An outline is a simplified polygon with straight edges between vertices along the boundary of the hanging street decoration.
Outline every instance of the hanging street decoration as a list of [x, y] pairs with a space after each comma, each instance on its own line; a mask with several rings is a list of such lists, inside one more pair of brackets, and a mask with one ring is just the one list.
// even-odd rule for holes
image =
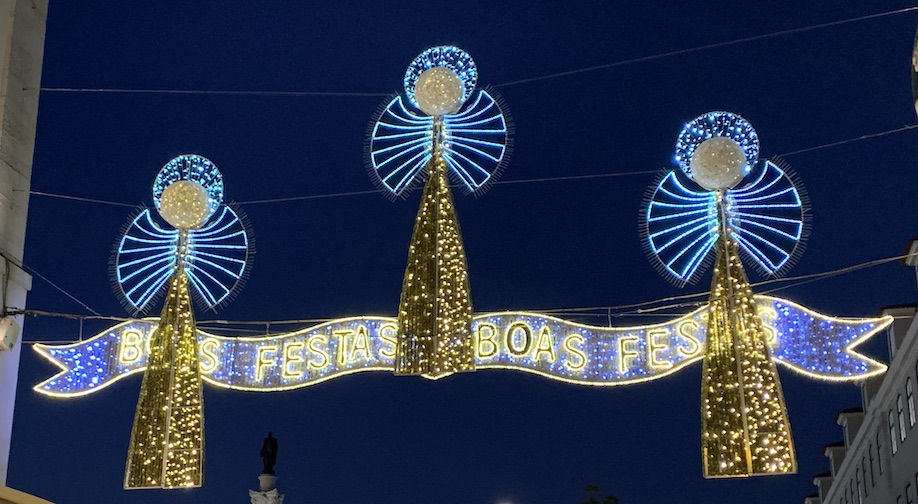
[[[626, 385], [665, 377], [702, 358], [708, 332], [708, 306], [675, 319], [659, 324], [628, 327], [601, 327], [580, 324], [537, 313], [511, 312], [480, 314], [472, 319], [476, 368], [480, 369], [505, 369], [529, 372], [575, 384], [597, 386]], [[197, 331], [199, 371], [204, 382], [223, 388], [267, 392], [296, 389], [357, 372], [376, 371], [393, 372], [398, 338], [397, 318], [368, 316], [333, 320], [294, 332], [255, 338], [229, 338]], [[833, 318], [815, 312], [787, 300], [766, 296], [754, 297], [772, 360], [798, 372], [817, 379], [852, 382], [885, 372], [887, 366], [856, 352], [854, 348], [891, 324], [891, 317], [856, 319]], [[36, 392], [59, 398], [73, 398], [97, 392], [125, 377], [145, 370], [151, 361], [152, 341], [160, 323], [152, 318], [121, 323], [85, 341], [67, 345], [34, 344], [35, 351], [62, 369], [60, 373], [33, 387]]]
[[728, 112], [709, 112], [688, 123], [678, 137], [675, 160], [681, 169], [663, 176], [644, 205], [642, 228], [651, 257], [666, 275], [681, 285], [696, 280], [705, 265], [713, 259], [714, 267], [703, 356], [701, 427], [704, 476], [708, 478], [796, 473], [796, 462], [785, 403], [766, 326], [761, 317], [740, 258], [741, 253], [766, 274], [776, 274], [788, 267], [799, 253], [807, 228], [807, 211], [801, 191], [784, 168], [770, 161], [758, 161], [759, 143], [756, 132], [744, 118]]
[[204, 452], [203, 417], [200, 353], [191, 298], [192, 293], [203, 306], [213, 309], [226, 302], [241, 285], [251, 262], [251, 238], [238, 214], [228, 206], [221, 206], [224, 188], [222, 174], [208, 159], [197, 155], [182, 155], [172, 160], [161, 169], [153, 185], [153, 201], [159, 215], [173, 229], [161, 227], [154, 219], [150, 209], [143, 210], [128, 223], [118, 244], [113, 263], [116, 288], [125, 304], [135, 315], [149, 310], [157, 298], [165, 292], [165, 300], [158, 323], [145, 333], [145, 368], [130, 440], [124, 484], [126, 489], [193, 487], [202, 485]]
[[465, 253], [450, 184], [472, 193], [483, 191], [505, 165], [509, 151], [509, 122], [492, 92], [477, 89], [477, 68], [468, 54], [454, 46], [439, 46], [421, 52], [405, 74], [405, 94], [385, 103], [372, 125], [367, 152], [372, 176], [392, 197], [406, 196], [410, 187], [424, 185], [412, 236], [397, 317], [366, 316], [338, 319], [302, 329], [255, 338], [219, 336], [196, 329], [191, 298], [212, 311], [232, 298], [246, 278], [253, 254], [251, 234], [237, 212], [223, 204], [223, 177], [211, 161], [197, 155], [181, 155], [163, 166], [153, 185], [154, 212], [145, 208], [127, 223], [113, 261], [114, 284], [133, 317], [147, 312], [165, 295], [160, 317], [129, 320], [74, 344], [34, 344], [33, 348], [61, 371], [33, 388], [50, 397], [75, 398], [99, 391], [134, 373], [144, 373], [126, 463], [124, 488], [174, 488], [202, 486], [204, 451], [202, 382], [227, 389], [269, 392], [296, 389], [357, 372], [379, 371], [437, 379], [459, 372], [490, 369], [517, 370], [584, 386], [619, 386], [662, 378], [702, 360], [701, 411], [703, 474], [709, 478], [793, 473], [797, 464], [776, 363], [815, 379], [853, 383], [887, 371], [885, 365], [855, 351], [856, 347], [891, 324], [892, 317], [834, 318], [781, 298], [753, 294], [740, 256], [767, 275], [777, 275], [793, 265], [808, 231], [808, 212], [801, 189], [782, 164], [760, 160], [756, 130], [742, 117], [728, 112], [709, 112], [688, 123], [677, 138], [675, 160], [681, 169], [669, 171], [652, 188], [642, 210], [643, 244], [660, 272], [680, 286], [697, 281], [707, 265], [714, 263], [709, 304], [672, 320], [643, 326], [599, 327], [530, 312], [473, 313]]
[[404, 196], [409, 188], [426, 179], [410, 245], [399, 307], [394, 372], [403, 375], [432, 375], [475, 370], [471, 324], [473, 314], [465, 251], [450, 188], [450, 179], [468, 192], [482, 192], [507, 161], [509, 135], [507, 121], [496, 99], [486, 91], [475, 91], [478, 68], [467, 53], [454, 46], [437, 46], [424, 51], [411, 62], [404, 78], [405, 97], [397, 96], [384, 106], [373, 123], [369, 139], [368, 160], [373, 178], [392, 196]]

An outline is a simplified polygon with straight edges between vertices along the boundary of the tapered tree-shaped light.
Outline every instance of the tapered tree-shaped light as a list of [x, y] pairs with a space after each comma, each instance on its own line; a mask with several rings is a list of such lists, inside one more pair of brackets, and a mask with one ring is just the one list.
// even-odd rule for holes
[[405, 77], [405, 98], [398, 96], [386, 104], [373, 124], [369, 142], [369, 162], [373, 176], [386, 191], [395, 196], [405, 195], [408, 189], [426, 179], [410, 245], [398, 314], [399, 333], [396, 348], [395, 373], [435, 376], [474, 369], [475, 360], [471, 329], [472, 306], [465, 252], [450, 188], [450, 179], [469, 192], [483, 191], [506, 162], [508, 151], [508, 122], [496, 99], [489, 92], [475, 90], [477, 70], [470, 56], [454, 46], [439, 46], [424, 51], [411, 63]]
[[758, 163], [758, 136], [746, 120], [728, 112], [712, 112], [697, 118], [686, 126], [677, 140], [676, 160], [685, 176], [675, 171], [666, 174], [657, 184], [642, 213], [647, 248], [662, 271], [680, 285], [696, 280], [707, 262], [714, 259], [714, 266], [703, 363], [701, 423], [704, 476], [710, 478], [795, 473], [795, 456], [781, 384], [740, 255], [747, 255], [764, 273], [775, 274], [791, 264], [805, 235], [805, 208], [800, 189], [783, 168], [771, 162]]
[[119, 243], [114, 268], [116, 283], [125, 304], [136, 313], [147, 311], [156, 297], [167, 291], [158, 327], [151, 336], [149, 361], [142, 383], [130, 441], [124, 484], [125, 488], [176, 488], [200, 486], [203, 482], [204, 443], [203, 428], [203, 401], [194, 315], [191, 300], [192, 291], [206, 307], [213, 308], [224, 302], [239, 288], [251, 261], [251, 238], [235, 211], [220, 205], [223, 195], [223, 177], [209, 160], [193, 154], [172, 159], [159, 173], [153, 187], [155, 205], [161, 217], [176, 229], [166, 229], [154, 222], [150, 210], [145, 210], [132, 219]]

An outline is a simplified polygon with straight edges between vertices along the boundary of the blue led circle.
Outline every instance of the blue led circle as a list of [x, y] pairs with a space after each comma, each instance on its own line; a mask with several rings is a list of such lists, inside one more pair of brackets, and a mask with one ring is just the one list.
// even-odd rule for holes
[[156, 177], [152, 187], [154, 203], [158, 211], [160, 207], [162, 194], [165, 189], [174, 182], [181, 180], [187, 180], [195, 182], [203, 186], [207, 192], [209, 205], [213, 214], [223, 201], [224, 184], [222, 175], [215, 165], [208, 159], [195, 154], [185, 154], [177, 157], [168, 162], [160, 171]]
[[744, 169], [746, 174], [754, 167], [758, 159], [759, 151], [759, 142], [756, 132], [749, 122], [740, 116], [729, 112], [716, 111], [704, 114], [696, 118], [687, 124], [679, 134], [676, 145], [675, 159], [683, 172], [691, 178], [692, 174], [690, 166], [692, 156], [698, 146], [703, 142], [713, 137], [727, 137], [738, 143], [744, 152], [746, 159], [746, 165]]
[[447, 68], [455, 72], [463, 83], [463, 92], [462, 101], [465, 102], [471, 95], [477, 83], [478, 74], [476, 65], [469, 54], [455, 46], [437, 46], [425, 50], [414, 59], [407, 69], [404, 79], [404, 88], [408, 99], [413, 106], [418, 107], [414, 92], [418, 78], [427, 69], [438, 66]]

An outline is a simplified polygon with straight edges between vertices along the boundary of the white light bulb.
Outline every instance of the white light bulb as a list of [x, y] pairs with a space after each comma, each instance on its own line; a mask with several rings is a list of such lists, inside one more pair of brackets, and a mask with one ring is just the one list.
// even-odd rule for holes
[[169, 185], [163, 192], [160, 198], [159, 213], [169, 224], [180, 230], [198, 229], [207, 219], [211, 213], [211, 208], [209, 204], [207, 191], [201, 184], [188, 180], [179, 180]]
[[745, 177], [746, 158], [742, 147], [735, 141], [726, 137], [713, 137], [703, 142], [697, 147], [692, 155], [690, 163], [691, 178], [705, 189], [712, 190], [720, 190], [732, 188]]
[[463, 103], [464, 85], [458, 75], [450, 69], [445, 67], [433, 67], [424, 71], [417, 79], [414, 92], [417, 103], [420, 109], [425, 113], [432, 116], [440, 116], [457, 112]]

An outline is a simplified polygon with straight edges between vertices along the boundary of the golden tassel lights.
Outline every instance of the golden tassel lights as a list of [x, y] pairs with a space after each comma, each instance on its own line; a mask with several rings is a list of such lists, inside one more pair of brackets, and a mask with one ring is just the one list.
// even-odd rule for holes
[[394, 195], [403, 195], [411, 185], [427, 175], [410, 245], [398, 313], [399, 328], [395, 359], [395, 373], [436, 377], [455, 372], [474, 370], [475, 358], [471, 328], [472, 306], [465, 252], [450, 187], [450, 176], [469, 192], [482, 190], [505, 162], [508, 140], [507, 121], [496, 100], [484, 90], [473, 94], [477, 79], [477, 68], [469, 55], [455, 46], [438, 46], [422, 52], [410, 65], [405, 77], [406, 101], [400, 95], [385, 105], [373, 126], [369, 149], [369, 162], [379, 183]]
[[[427, 374], [432, 375], [473, 370], [475, 363], [471, 330], [472, 306], [466, 260], [461, 234], [446, 173], [446, 163], [435, 146], [435, 154], [428, 163], [428, 179], [425, 185], [409, 249], [408, 262], [404, 278], [398, 316], [399, 335], [396, 349], [395, 374]], [[439, 120], [435, 123], [435, 135], [439, 136], [441, 124]]]
[[696, 280], [706, 262], [714, 255], [714, 266], [704, 351], [701, 408], [703, 474], [708, 478], [795, 473], [797, 467], [782, 387], [750, 285], [739, 257], [741, 250], [765, 272], [773, 275], [791, 264], [804, 237], [806, 209], [800, 190], [784, 168], [768, 161], [758, 163], [758, 134], [744, 118], [728, 112], [709, 112], [686, 124], [677, 141], [676, 160], [691, 182], [675, 172], [664, 175], [645, 204], [644, 227], [648, 249], [662, 271], [681, 284]]
[[168, 488], [201, 486], [203, 477], [204, 436], [203, 431], [203, 400], [195, 325], [188, 285], [188, 277], [180, 269], [172, 275], [158, 327], [151, 337], [148, 365], [143, 378], [130, 441], [124, 488]]
[[739, 258], [739, 250], [735, 241], [729, 237], [729, 231], [724, 229], [715, 246], [716, 250], [703, 362], [702, 387], [702, 414], [701, 421], [704, 474], [706, 478], [796, 473], [796, 463], [784, 398], [776, 366], [771, 357], [766, 336], [747, 277]]
[[184, 155], [170, 161], [160, 172], [153, 186], [154, 202], [159, 215], [175, 229], [163, 228], [153, 220], [150, 210], [144, 210], [129, 223], [119, 244], [114, 264], [115, 279], [126, 304], [137, 313], [148, 309], [155, 298], [165, 290], [166, 296], [159, 322], [148, 343], [149, 350], [131, 434], [124, 483], [125, 488], [182, 488], [202, 486], [204, 456], [203, 399], [197, 335], [191, 297], [193, 291], [208, 308], [215, 308], [239, 288], [250, 263], [250, 237], [237, 213], [229, 207], [220, 206], [223, 194], [222, 175], [210, 161], [198, 155]]

